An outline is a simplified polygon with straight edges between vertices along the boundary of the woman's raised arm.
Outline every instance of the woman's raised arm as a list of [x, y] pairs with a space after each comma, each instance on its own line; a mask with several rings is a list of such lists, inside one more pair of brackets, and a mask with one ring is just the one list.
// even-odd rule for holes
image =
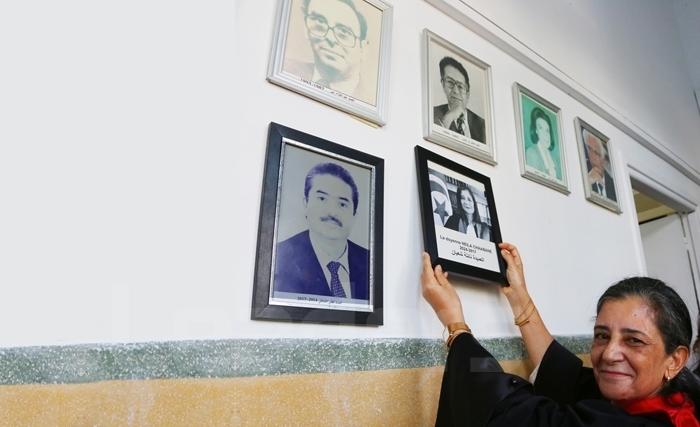
[[507, 264], [507, 278], [510, 285], [501, 288], [509, 303], [514, 317], [514, 322], [520, 329], [521, 335], [530, 358], [535, 366], [539, 365], [546, 351], [553, 340], [527, 290], [522, 260], [516, 246], [509, 243], [504, 242], [498, 245]]

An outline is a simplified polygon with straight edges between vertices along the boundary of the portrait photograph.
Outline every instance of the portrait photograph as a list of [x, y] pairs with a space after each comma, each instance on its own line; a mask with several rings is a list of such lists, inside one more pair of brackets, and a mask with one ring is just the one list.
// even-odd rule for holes
[[270, 125], [261, 210], [252, 318], [259, 319], [358, 324], [381, 324], [382, 292], [381, 274], [382, 228], [383, 160], [319, 138], [273, 123]]
[[587, 200], [602, 206], [616, 213], [621, 213], [612, 159], [612, 155], [610, 151], [609, 138], [604, 135], [579, 117], [575, 118], [575, 124], [584, 188]]
[[423, 119], [425, 139], [491, 164], [496, 164], [495, 156], [491, 86], [491, 69], [489, 65], [425, 28], [423, 32]]
[[492, 189], [489, 178], [421, 147], [416, 146], [416, 156], [425, 249], [430, 254], [433, 265], [440, 264], [447, 271], [482, 280], [498, 283], [505, 283], [505, 265], [496, 244], [501, 242], [501, 238]]
[[567, 172], [561, 128], [560, 108], [517, 83], [514, 86], [514, 94], [517, 118], [518, 148], [522, 176], [557, 190], [565, 194], [569, 194]]
[[385, 124], [385, 116], [389, 61], [392, 8], [382, 0], [279, 0], [275, 32], [268, 71], [268, 80], [282, 86], [379, 125]]

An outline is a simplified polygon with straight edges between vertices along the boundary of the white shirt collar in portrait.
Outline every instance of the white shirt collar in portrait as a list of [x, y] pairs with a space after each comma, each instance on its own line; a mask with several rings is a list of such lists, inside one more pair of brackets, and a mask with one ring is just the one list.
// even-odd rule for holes
[[593, 185], [597, 187], [597, 192], [602, 196], [607, 198], [607, 194], [604, 180], [596, 182]]
[[330, 82], [323, 78], [316, 67], [314, 69], [312, 80], [313, 82], [320, 83], [329, 88], [350, 96], [354, 96], [355, 92], [360, 84], [360, 78], [359, 74], [355, 74], [350, 78], [345, 80]]
[[330, 290], [331, 277], [331, 273], [328, 267], [328, 262], [335, 261], [341, 264], [338, 270], [338, 276], [344, 291], [346, 298], [351, 298], [351, 290], [349, 273], [348, 247], [346, 242], [345, 248], [341, 256], [336, 259], [331, 258], [328, 254], [321, 250], [318, 244], [314, 243], [314, 238], [310, 237], [312, 247], [321, 266], [328, 285]]

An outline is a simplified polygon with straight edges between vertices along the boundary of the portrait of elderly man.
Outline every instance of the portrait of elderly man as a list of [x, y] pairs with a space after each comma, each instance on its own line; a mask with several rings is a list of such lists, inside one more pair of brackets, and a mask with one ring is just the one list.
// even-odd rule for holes
[[[302, 61], [296, 51], [286, 57], [284, 70], [303, 79], [334, 90], [374, 105], [377, 76], [362, 76], [363, 60], [367, 44], [368, 26], [367, 21], [358, 4], [362, 0], [302, 0], [295, 3], [301, 5], [305, 35], [313, 56], [313, 61]], [[290, 28], [290, 32], [298, 29]]]
[[588, 172], [588, 180], [594, 193], [613, 201], [617, 201], [615, 187], [613, 178], [607, 170], [608, 162], [607, 150], [604, 143], [594, 135], [585, 129], [582, 130], [586, 155]]
[[274, 278], [274, 291], [363, 300], [369, 300], [369, 251], [348, 239], [355, 222], [359, 199], [358, 188], [350, 172], [338, 164], [329, 162], [316, 164], [305, 176], [303, 197], [304, 212], [308, 229], [301, 232], [277, 244]]
[[485, 144], [485, 122], [483, 118], [467, 108], [470, 96], [470, 85], [468, 72], [462, 64], [451, 56], [445, 56], [439, 63], [441, 83], [447, 100], [446, 104], [435, 106], [433, 110], [433, 120], [435, 124]]

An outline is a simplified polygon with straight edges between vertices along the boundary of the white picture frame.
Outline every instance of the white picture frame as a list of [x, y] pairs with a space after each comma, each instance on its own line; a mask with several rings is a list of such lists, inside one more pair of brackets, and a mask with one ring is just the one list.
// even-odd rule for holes
[[[592, 202], [619, 214], [621, 213], [620, 200], [612, 153], [609, 138], [579, 117], [575, 117], [574, 123], [577, 139], [579, 155], [581, 165], [582, 177], [586, 199]], [[602, 173], [592, 172], [596, 163], [603, 169]], [[597, 157], [592, 161], [591, 156]], [[592, 178], [597, 177], [601, 179]]]
[[[491, 69], [490, 65], [427, 29], [423, 29], [422, 56], [423, 128], [425, 139], [492, 165], [497, 163], [496, 158]], [[466, 83], [466, 92], [460, 92], [454, 84], [451, 89], [447, 88], [451, 81], [452, 73], [460, 80], [457, 85]], [[444, 123], [445, 117], [449, 116], [451, 111], [459, 111], [463, 113], [449, 123]], [[442, 76], [446, 71], [450, 76]]]
[[[386, 124], [392, 17], [393, 7], [382, 0], [279, 0], [272, 46], [268, 67], [267, 80], [281, 86], [380, 126]], [[325, 36], [319, 36], [325, 28]]]
[[[518, 142], [518, 152], [520, 164], [521, 176], [551, 188], [565, 194], [569, 195], [568, 177], [564, 141], [561, 124], [562, 120], [560, 108], [518, 83], [514, 83], [513, 88], [516, 116], [516, 127]], [[538, 123], [542, 125], [545, 130], [543, 137], [547, 134], [548, 147], [543, 149], [538, 145]]]

